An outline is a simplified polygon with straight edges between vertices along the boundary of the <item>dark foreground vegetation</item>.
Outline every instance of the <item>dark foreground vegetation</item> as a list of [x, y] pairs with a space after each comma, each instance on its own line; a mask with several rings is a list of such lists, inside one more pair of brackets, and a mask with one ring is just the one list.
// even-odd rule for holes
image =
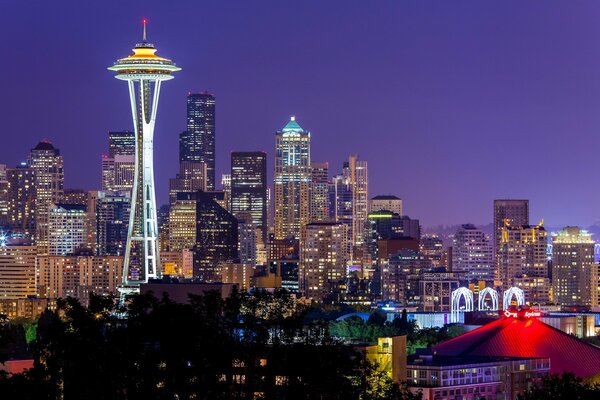
[[73, 299], [60, 300], [58, 310], [44, 312], [34, 326], [3, 322], [0, 326], [0, 361], [19, 352], [27, 352], [34, 361], [34, 367], [26, 373], [0, 376], [0, 398], [5, 399], [88, 399], [118, 400], [125, 399], [306, 399], [411, 399], [421, 397], [411, 395], [405, 387], [393, 384], [386, 374], [379, 372], [353, 346], [343, 345], [329, 335], [327, 323], [319, 322], [305, 323], [307, 308], [294, 302], [284, 293], [258, 293], [254, 295], [236, 294], [225, 300], [213, 294], [191, 298], [190, 304], [177, 304], [166, 298], [158, 299], [151, 296], [139, 296], [130, 303], [127, 310], [117, 310], [112, 299], [92, 297], [89, 307], [84, 307]]

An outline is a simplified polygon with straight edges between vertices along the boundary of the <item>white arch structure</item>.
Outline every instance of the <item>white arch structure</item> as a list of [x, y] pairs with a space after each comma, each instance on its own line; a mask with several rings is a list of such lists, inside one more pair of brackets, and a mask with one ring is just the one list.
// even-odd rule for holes
[[516, 299], [518, 307], [519, 306], [525, 305], [525, 296], [523, 290], [517, 287], [511, 287], [503, 293], [503, 310], [510, 308], [510, 303], [514, 295]]
[[[451, 297], [451, 322], [459, 322], [458, 316], [460, 312], [470, 312], [474, 310], [473, 292], [465, 287], [460, 287], [453, 291]], [[461, 297], [465, 299], [465, 308], [461, 310], [460, 307], [460, 301]]]
[[[478, 311], [498, 311], [499, 301], [498, 295], [497, 291], [489, 287], [487, 287], [479, 292], [478, 299]], [[492, 308], [485, 308], [485, 299], [487, 295], [490, 295], [492, 302]]]

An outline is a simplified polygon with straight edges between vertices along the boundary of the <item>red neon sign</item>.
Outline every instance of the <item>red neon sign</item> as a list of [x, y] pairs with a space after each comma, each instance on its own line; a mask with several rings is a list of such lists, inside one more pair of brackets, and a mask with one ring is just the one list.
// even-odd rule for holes
[[515, 311], [505, 310], [504, 313], [503, 313], [505, 317], [510, 318], [517, 318], [520, 316], [526, 318], [530, 318], [539, 317], [542, 315], [541, 312], [537, 311], [532, 311], [530, 310], [517, 312]]

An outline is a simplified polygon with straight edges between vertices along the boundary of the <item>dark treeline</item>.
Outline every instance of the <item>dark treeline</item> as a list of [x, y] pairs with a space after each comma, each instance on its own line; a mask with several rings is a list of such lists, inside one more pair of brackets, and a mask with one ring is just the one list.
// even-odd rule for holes
[[[27, 346], [23, 329], [5, 322], [0, 325], [0, 349], [25, 348], [34, 360], [34, 368], [23, 374], [0, 376], [0, 391], [2, 399], [112, 399], [259, 399], [413, 399], [404, 386], [394, 385], [386, 375], [379, 372], [354, 347], [341, 345], [329, 335], [327, 325], [319, 322], [305, 323], [307, 308], [295, 302], [283, 291], [272, 294], [260, 292], [252, 295], [236, 293], [225, 301], [217, 293], [191, 297], [190, 304], [180, 304], [146, 295], [134, 297], [126, 310], [127, 318], [123, 318], [112, 299], [92, 296], [89, 307], [84, 307], [73, 299], [60, 300], [57, 311], [45, 311], [38, 320], [35, 338]], [[0, 360], [11, 355], [0, 354]]]

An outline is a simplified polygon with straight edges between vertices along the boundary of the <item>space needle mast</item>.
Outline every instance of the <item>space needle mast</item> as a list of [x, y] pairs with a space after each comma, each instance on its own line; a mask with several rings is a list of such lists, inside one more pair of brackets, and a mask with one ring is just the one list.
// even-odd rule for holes
[[139, 292], [139, 284], [147, 282], [151, 278], [159, 278], [161, 274], [158, 246], [158, 228], [154, 181], [153, 156], [153, 138], [161, 82], [173, 79], [172, 73], [181, 70], [170, 60], [156, 55], [157, 50], [153, 44], [147, 42], [146, 31], [147, 20], [143, 19], [143, 38], [141, 43], [136, 44], [132, 55], [119, 59], [108, 69], [116, 72], [116, 78], [128, 82], [131, 107], [135, 134], [135, 173], [131, 201], [131, 206], [125, 255], [122, 282], [120, 289], [122, 300], [128, 294]]

